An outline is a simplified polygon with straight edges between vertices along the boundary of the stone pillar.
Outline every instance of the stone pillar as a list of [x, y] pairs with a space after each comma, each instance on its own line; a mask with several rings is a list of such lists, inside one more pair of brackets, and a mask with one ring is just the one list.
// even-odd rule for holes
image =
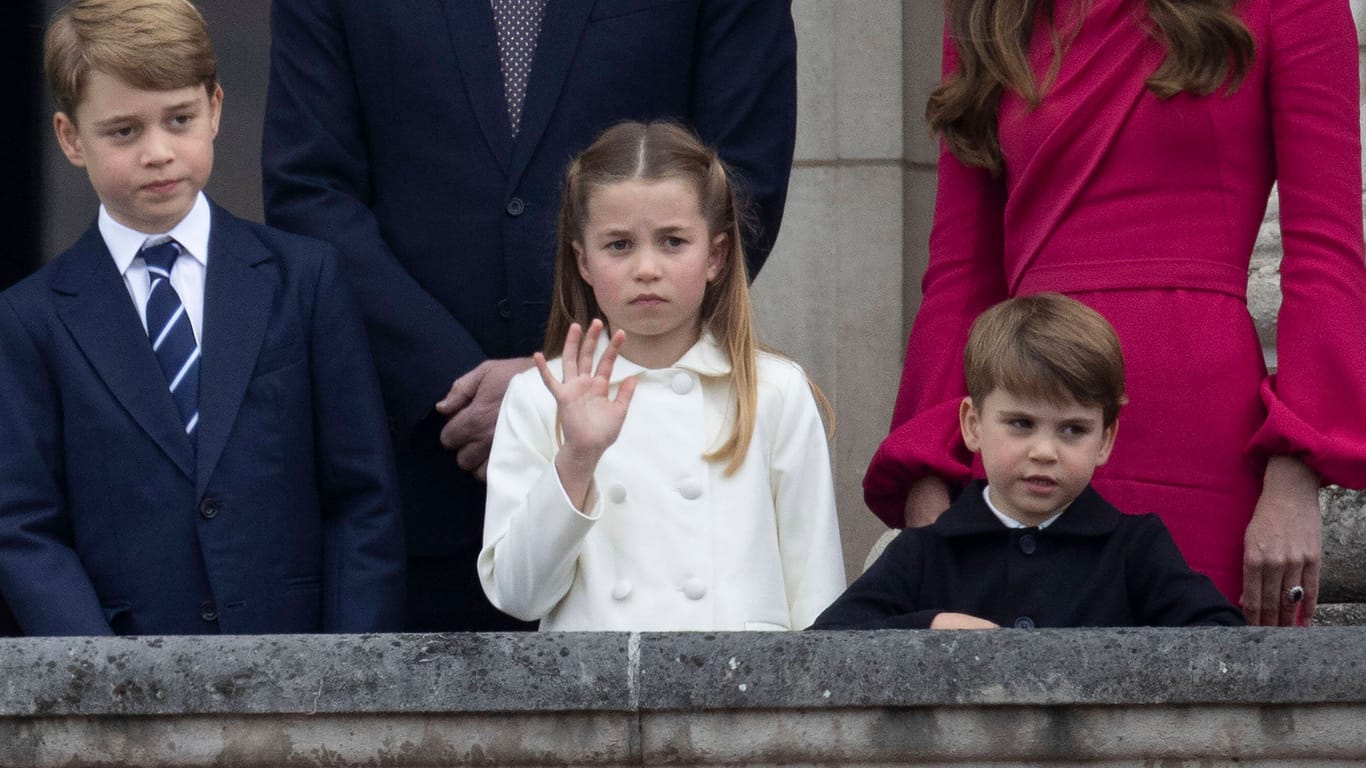
[[[933, 6], [923, 0], [797, 0], [792, 4], [799, 44], [799, 120], [795, 162], [784, 221], [774, 254], [756, 280], [755, 293], [761, 331], [770, 345], [800, 361], [839, 413], [832, 449], [846, 561], [850, 574], [857, 574], [872, 543], [884, 529], [862, 503], [861, 482], [868, 460], [887, 430], [900, 372], [908, 303], [904, 285], [918, 299], [918, 260], [907, 255], [924, 251], [925, 228], [910, 225], [907, 210], [933, 201], [933, 158], [917, 167], [909, 159], [905, 112], [921, 110], [918, 70], [925, 52], [910, 49], [919, 36], [917, 6]], [[928, 52], [937, 63], [938, 45]]]

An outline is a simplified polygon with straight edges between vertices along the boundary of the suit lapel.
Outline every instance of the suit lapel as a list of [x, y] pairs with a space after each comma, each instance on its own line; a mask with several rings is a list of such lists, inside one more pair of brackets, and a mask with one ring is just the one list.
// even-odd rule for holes
[[439, 0], [453, 44], [461, 76], [474, 113], [490, 149], [503, 171], [507, 172], [513, 148], [494, 22], [489, 0]]
[[[571, 2], [549, 0], [546, 6], [540, 34], [532, 64], [520, 126], [520, 133], [513, 150], [509, 179], [509, 189], [515, 186], [537, 148], [555, 110], [593, 3], [585, 1]], [[507, 126], [505, 98], [500, 98], [504, 109], [504, 125]], [[487, 0], [472, 0], [482, 4], [487, 12], [489, 7]], [[496, 41], [493, 52], [495, 64], [498, 60]], [[503, 93], [500, 80], [499, 95]]]
[[57, 313], [83, 353], [119, 403], [187, 477], [194, 478], [194, 449], [185, 433], [183, 423], [125, 285], [96, 227], [92, 226], [65, 257], [51, 285], [57, 295]]
[[202, 344], [197, 463], [197, 496], [202, 496], [230, 434], [261, 348], [275, 291], [276, 272], [259, 266], [275, 257], [246, 227], [221, 208], [213, 206], [205, 293]]

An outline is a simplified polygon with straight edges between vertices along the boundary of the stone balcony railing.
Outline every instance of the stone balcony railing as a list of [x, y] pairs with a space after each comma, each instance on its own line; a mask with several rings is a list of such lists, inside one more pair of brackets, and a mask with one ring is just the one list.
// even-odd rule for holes
[[1366, 628], [1307, 629], [898, 631], [863, 633], [421, 635], [26, 639], [0, 641], [0, 766], [243, 766], [678, 765], [1157, 766], [1348, 766], [1366, 762]]

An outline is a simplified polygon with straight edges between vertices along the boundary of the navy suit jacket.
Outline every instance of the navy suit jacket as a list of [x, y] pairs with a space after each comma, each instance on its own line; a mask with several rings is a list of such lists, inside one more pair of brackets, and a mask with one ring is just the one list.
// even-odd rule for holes
[[262, 154], [267, 222], [328, 240], [337, 245], [365, 317], [397, 446], [407, 511], [410, 555], [463, 559], [451, 590], [483, 603], [473, 564], [481, 542], [483, 485], [455, 468], [454, 457], [438, 448], [432, 407], [457, 378], [487, 359], [525, 356], [541, 347], [548, 311], [557, 213], [563, 174], [570, 160], [608, 126], [625, 119], [676, 118], [692, 126], [744, 178], [760, 230], [748, 245], [751, 270], [758, 270], [777, 233], [789, 176], [795, 132], [795, 38], [789, 0], [553, 0], [547, 4], [517, 139], [511, 136], [490, 0], [411, 0], [398, 5], [370, 0], [275, 0], [272, 4], [272, 66]]
[[188, 438], [130, 296], [97, 228], [92, 226], [74, 247], [0, 297], [0, 588], [24, 631], [31, 635], [246, 633], [391, 630], [399, 627], [404, 596], [402, 530], [389, 443], [361, 322], [326, 244], [241, 221], [215, 205], [212, 212], [203, 324], [197, 447]]

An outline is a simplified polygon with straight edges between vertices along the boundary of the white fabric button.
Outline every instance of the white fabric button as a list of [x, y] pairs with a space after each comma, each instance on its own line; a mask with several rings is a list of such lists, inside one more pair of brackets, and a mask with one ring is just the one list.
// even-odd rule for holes
[[675, 375], [671, 382], [671, 387], [676, 394], [681, 395], [686, 395], [693, 389], [693, 382], [692, 378], [689, 374], [680, 372]]
[[700, 483], [692, 479], [686, 479], [678, 486], [678, 491], [682, 497], [688, 500], [697, 500], [702, 494], [702, 488]]
[[684, 593], [686, 597], [692, 600], [700, 600], [705, 596], [707, 589], [706, 584], [698, 577], [693, 576], [684, 580], [682, 587]]
[[631, 593], [633, 588], [631, 582], [624, 580], [618, 580], [613, 586], [611, 593], [612, 598], [618, 601], [625, 600]]
[[614, 483], [607, 489], [607, 497], [610, 502], [618, 504], [624, 502], [627, 496], [627, 492], [625, 487], [618, 483]]

